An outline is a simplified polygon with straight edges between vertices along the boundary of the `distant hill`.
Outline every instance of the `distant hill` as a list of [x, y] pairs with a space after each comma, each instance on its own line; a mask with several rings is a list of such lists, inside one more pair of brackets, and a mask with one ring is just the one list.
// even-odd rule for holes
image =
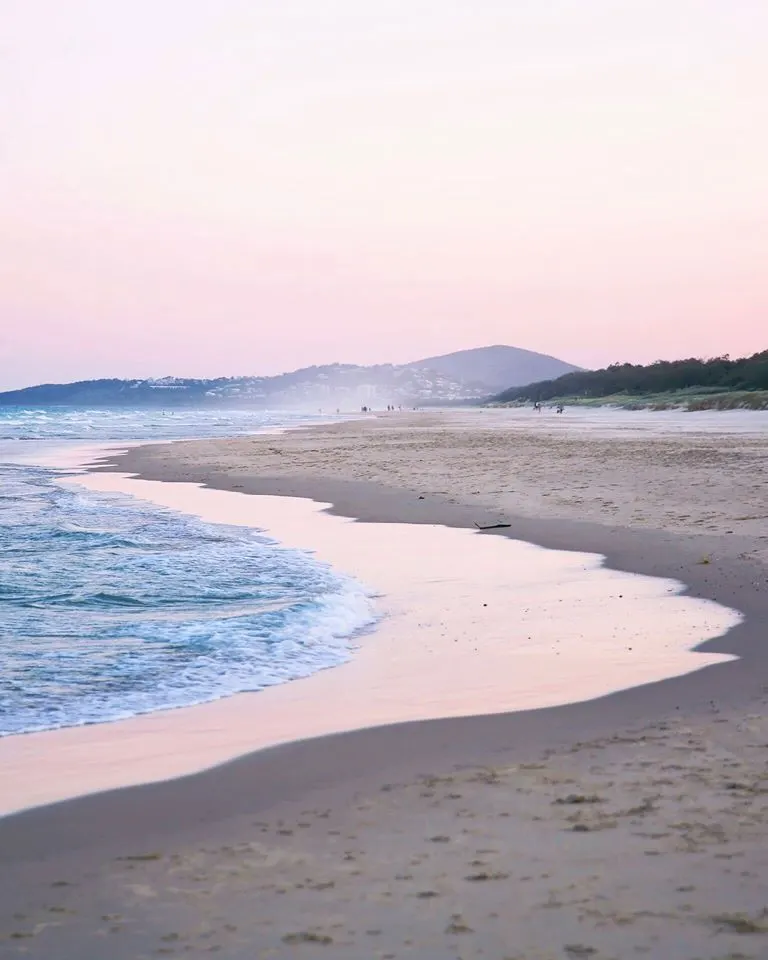
[[401, 365], [386, 364], [371, 366], [336, 364], [309, 367], [272, 377], [251, 376], [210, 379], [170, 377], [142, 379], [97, 379], [65, 384], [46, 384], [0, 393], [0, 406], [94, 406], [158, 407], [201, 406], [277, 408], [285, 409], [338, 408], [349, 410], [365, 405], [379, 408], [388, 404], [407, 406], [482, 400], [499, 391], [499, 384], [508, 387], [535, 379], [543, 369], [555, 374], [578, 368], [550, 357], [511, 347], [495, 346], [460, 352]]
[[581, 368], [550, 356], [502, 344], [465, 350], [420, 360], [410, 365], [436, 370], [445, 376], [465, 381], [471, 381], [485, 384], [494, 391], [520, 386], [537, 381], [553, 379]]
[[560, 377], [527, 384], [504, 391], [492, 399], [498, 403], [574, 398], [587, 399], [620, 395], [635, 396], [669, 393], [697, 388], [704, 391], [768, 391], [768, 350], [746, 357], [733, 360], [726, 356], [709, 359], [689, 358], [676, 361], [658, 361], [649, 365], [617, 364], [598, 370], [572, 372]]

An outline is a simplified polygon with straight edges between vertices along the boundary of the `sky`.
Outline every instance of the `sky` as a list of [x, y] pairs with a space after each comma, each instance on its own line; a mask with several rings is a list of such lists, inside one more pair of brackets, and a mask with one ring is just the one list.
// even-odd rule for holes
[[277, 373], [318, 362], [401, 362], [468, 347], [505, 342], [591, 367], [689, 356], [742, 355], [768, 348], [768, 8], [766, 0], [160, 0], [0, 0], [0, 388], [102, 376], [208, 376]]

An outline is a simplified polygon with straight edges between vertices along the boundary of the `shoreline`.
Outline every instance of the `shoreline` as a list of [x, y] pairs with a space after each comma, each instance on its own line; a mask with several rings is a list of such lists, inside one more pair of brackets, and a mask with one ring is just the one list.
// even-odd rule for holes
[[[724, 634], [691, 647], [692, 651], [735, 658], [726, 662], [699, 667], [676, 676], [646, 681], [579, 701], [539, 708], [444, 717], [426, 717], [390, 722], [380, 729], [393, 730], [455, 722], [482, 721], [525, 725], [525, 717], [583, 709], [590, 729], [613, 728], [621, 719], [613, 714], [605, 726], [598, 718], [604, 707], [592, 711], [589, 705], [608, 704], [620, 713], [626, 708], [626, 723], [636, 723], [661, 711], [667, 714], [725, 707], [761, 694], [760, 676], [768, 684], [768, 666], [758, 654], [759, 621], [768, 606], [768, 579], [761, 568], [746, 560], [701, 564], [699, 549], [672, 535], [617, 528], [585, 522], [510, 517], [511, 528], [484, 531], [480, 536], [513, 539], [548, 550], [602, 556], [604, 569], [683, 583], [679, 596], [710, 601], [739, 613], [744, 618]], [[88, 466], [89, 474], [124, 473], [140, 480], [166, 484], [194, 482], [207, 489], [319, 503], [328, 515], [366, 523], [421, 525], [476, 531], [476, 523], [496, 522], [500, 512], [432, 499], [379, 484], [307, 477], [194, 476], [188, 468], [153, 460], [155, 444], [147, 443], [104, 456]], [[235, 750], [232, 756], [196, 773], [179, 772], [174, 780], [132, 784], [13, 812], [0, 819], [0, 825], [45, 814], [46, 810], [64, 809], [91, 800], [108, 799], [123, 792], [147, 790], [175, 782], [209, 776], [229, 766], [295, 746], [324, 742], [330, 738], [366, 736], [379, 728], [369, 727], [335, 730], [316, 738], [311, 736], [262, 746], [246, 753]], [[18, 736], [22, 739], [66, 736], [105, 726], [149, 722], [188, 712], [205, 711], [237, 700], [283, 694], [288, 688], [312, 682], [328, 671], [252, 694], [239, 694], [209, 703], [146, 714], [127, 720]], [[194, 441], [173, 441], [174, 448]], [[348, 663], [330, 672], [349, 669]], [[313, 426], [302, 432], [311, 437]]]
[[0, 739], [0, 762], [12, 783], [0, 800], [0, 815], [113, 788], [139, 785], [207, 770], [245, 754], [292, 741], [398, 723], [563, 706], [708, 667], [726, 657], [693, 652], [700, 638], [720, 636], [741, 619], [738, 613], [715, 604], [683, 598], [681, 582], [609, 572], [597, 555], [543, 549], [510, 537], [487, 539], [475, 530], [406, 524], [362, 524], [327, 515], [328, 505], [309, 500], [207, 490], [196, 485], [143, 481], [106, 472], [66, 480], [99, 492], [125, 494], [211, 522], [258, 528], [285, 548], [310, 551], [317, 560], [373, 589], [379, 621], [359, 638], [347, 662], [286, 683], [107, 722], [23, 734]]
[[[379, 836], [379, 828], [358, 826], [358, 803], [378, 811], [391, 784], [420, 791], [409, 796], [407, 809], [437, 819], [439, 810], [427, 814], [424, 783], [459, 778], [465, 805], [482, 809], [477, 787], [464, 781], [491, 776], [482, 770], [499, 770], [498, 782], [510, 785], [501, 795], [513, 803], [515, 777], [537, 778], [535, 791], [550, 790], [537, 812], [545, 815], [542, 827], [520, 822], [523, 833], [550, 828], [553, 783], [578, 783], [586, 793], [592, 784], [584, 770], [611, 770], [611, 783], [622, 784], [626, 766], [640, 785], [652, 770], [678, 765], [673, 792], [687, 796], [689, 775], [694, 798], [711, 788], [721, 791], [730, 766], [744, 766], [743, 750], [758, 746], [768, 684], [768, 655], [764, 643], [768, 609], [768, 574], [758, 558], [719, 548], [722, 538], [623, 528], [575, 520], [517, 517], [504, 510], [511, 530], [488, 531], [479, 537], [514, 537], [549, 548], [603, 554], [608, 568], [685, 582], [687, 596], [709, 599], [742, 612], [745, 618], [724, 636], [706, 642], [698, 649], [732, 655], [740, 659], [580, 703], [512, 713], [409, 722], [293, 742], [244, 756], [199, 774], [79, 798], [0, 819], [0, 892], [10, 911], [45, 901], [51, 881], [63, 876], [73, 883], [72, 904], [81, 904], [95, 877], [113, 876], [115, 858], [161, 851], [163, 863], [175, 850], [183, 859], [203, 845], [216, 863], [242, 838], [273, 855], [306, 857], [320, 835]], [[446, 502], [443, 498], [368, 482], [297, 475], [249, 477], [238, 471], [212, 471], [204, 464], [196, 477], [189, 463], [164, 465], [150, 447], [141, 447], [96, 469], [140, 474], [148, 479], [207, 483], [210, 487], [271, 496], [296, 497], [333, 504], [330, 513], [370, 522], [399, 522], [461, 527], [499, 518], [499, 510]], [[273, 942], [268, 919], [259, 928], [258, 942], [283, 955], [280, 937], [296, 927], [285, 914], [300, 894], [275, 899], [265, 891], [280, 936]], [[644, 892], [638, 902], [650, 903], [654, 882], [640, 848], [636, 874]], [[137, 864], [133, 881], [159, 884], [153, 863]], [[738, 910], [753, 911], [750, 897], [763, 897], [763, 884], [751, 880], [753, 894], [739, 893]], [[307, 926], [337, 936], [307, 905]], [[725, 741], [724, 759], [708, 757], [726, 730], [735, 741]], [[455, 894], [453, 911], [474, 909], [466, 893]], [[631, 789], [649, 797], [668, 789], [648, 783]], [[337, 873], [335, 898], [357, 881]], [[369, 955], [359, 942], [350, 954], [340, 943], [338, 957]], [[708, 861], [701, 871], [728, 870], [727, 861]], [[405, 821], [398, 819], [396, 833], [384, 833], [393, 849]], [[514, 828], [520, 818], [513, 804], [513, 820], [487, 821]], [[449, 896], [446, 880], [432, 879], [438, 894]], [[325, 948], [308, 945], [302, 954], [321, 957]], [[164, 892], [151, 909], [162, 912], [170, 894]], [[535, 854], [518, 855], [528, 874]], [[638, 920], [635, 927], [621, 929], [625, 938], [649, 922]], [[718, 936], [732, 952], [743, 942]], [[582, 919], [568, 941], [581, 943]], [[291, 875], [290, 860], [281, 859], [280, 875]], [[701, 819], [702, 814], [674, 814], [679, 821]], [[743, 858], [741, 868], [766, 876]], [[747, 858], [761, 855], [754, 842], [749, 854], [733, 853]], [[131, 906], [146, 919], [150, 905]], [[306, 831], [296, 830], [296, 821], [313, 821]], [[615, 875], [602, 860], [607, 884]], [[711, 554], [712, 563], [701, 564], [702, 553]], [[444, 956], [438, 951], [407, 956]], [[491, 887], [480, 885], [488, 903]], [[246, 957], [233, 947], [226, 955]], [[536, 947], [546, 933], [535, 932]]]

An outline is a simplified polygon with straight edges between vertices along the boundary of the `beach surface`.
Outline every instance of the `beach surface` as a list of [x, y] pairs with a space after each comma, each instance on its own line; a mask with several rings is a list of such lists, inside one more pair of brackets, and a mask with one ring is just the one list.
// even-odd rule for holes
[[384, 957], [762, 957], [768, 953], [766, 816], [768, 812], [765, 631], [768, 589], [766, 437], [755, 430], [737, 434], [587, 430], [552, 420], [530, 421], [501, 412], [412, 414], [329, 426], [284, 435], [142, 447], [114, 460], [110, 470], [146, 478], [331, 504], [330, 513], [371, 523], [465, 528], [504, 520], [512, 526], [470, 538], [506, 539], [607, 557], [606, 577], [622, 570], [686, 584], [688, 597], [717, 603], [744, 615], [726, 635], [707, 641], [702, 651], [725, 661], [658, 681], [646, 675], [593, 692], [600, 698], [543, 709], [496, 713], [479, 703], [438, 720], [402, 723], [284, 744], [185, 778], [86, 797], [0, 820], [1, 955], [55, 957], [190, 955]]
[[[242, 489], [304, 494], [312, 480], [312, 499], [337, 500], [318, 494], [323, 484], [344, 482], [344, 508], [359, 519], [384, 519], [380, 497], [370, 498], [370, 486], [413, 493], [417, 500], [402, 520], [432, 522], [431, 505], [453, 504], [471, 508], [478, 519], [488, 511], [496, 518], [594, 522], [604, 526], [678, 534], [684, 538], [697, 537], [704, 554], [711, 543], [719, 556], [746, 556], [768, 565], [768, 425], [765, 414], [675, 414], [611, 411], [534, 415], [531, 411], [502, 409], [390, 415], [271, 436], [177, 443], [140, 448], [121, 458], [117, 468], [153, 479], [182, 479], [233, 490], [245, 479]], [[355, 498], [356, 483], [366, 484]]]

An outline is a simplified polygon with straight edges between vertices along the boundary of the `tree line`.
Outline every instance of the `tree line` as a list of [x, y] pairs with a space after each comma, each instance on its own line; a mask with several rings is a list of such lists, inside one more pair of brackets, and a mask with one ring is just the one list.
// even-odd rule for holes
[[674, 361], [657, 361], [649, 365], [623, 364], [616, 363], [600, 370], [571, 372], [560, 377], [506, 390], [493, 399], [497, 402], [528, 401], [545, 401], [557, 398], [595, 398], [621, 394], [633, 396], [671, 392], [696, 388], [706, 391], [743, 391], [768, 390], [768, 350], [750, 356], [733, 360], [727, 355], [710, 359], [692, 358]]

